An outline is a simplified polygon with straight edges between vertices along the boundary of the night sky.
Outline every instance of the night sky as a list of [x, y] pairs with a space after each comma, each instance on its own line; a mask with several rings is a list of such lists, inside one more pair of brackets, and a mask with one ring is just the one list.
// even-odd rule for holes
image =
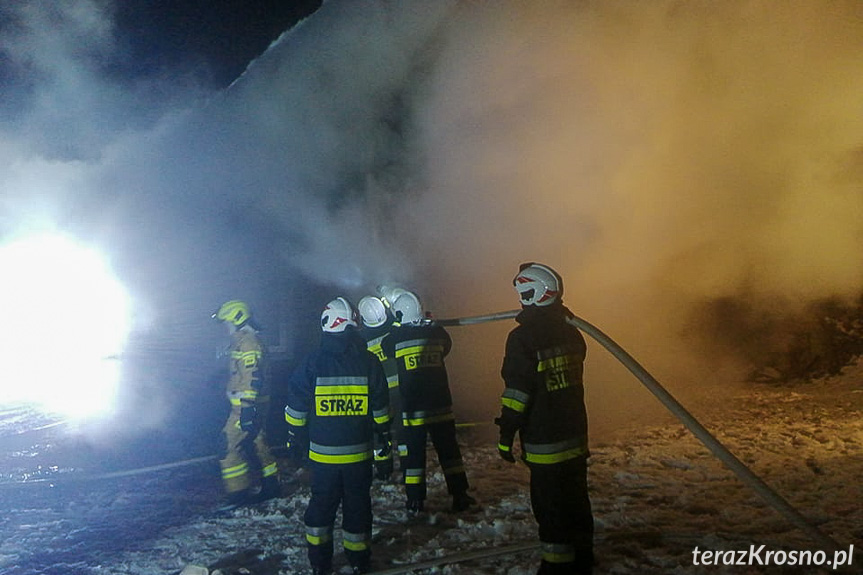
[[143, 73], [166, 68], [205, 67], [214, 85], [225, 86], [238, 77], [250, 61], [261, 54], [279, 35], [320, 7], [321, 0], [133, 0], [116, 3], [116, 21], [118, 32], [129, 51], [128, 73]]

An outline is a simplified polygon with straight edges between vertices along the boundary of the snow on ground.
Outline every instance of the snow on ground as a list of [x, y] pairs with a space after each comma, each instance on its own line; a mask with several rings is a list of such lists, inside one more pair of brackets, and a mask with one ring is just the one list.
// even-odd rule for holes
[[[197, 465], [166, 472], [82, 485], [48, 496], [0, 494], [8, 508], [0, 525], [0, 574], [173, 575], [192, 564], [228, 575], [244, 573], [275, 575], [308, 573], [302, 517], [309, 495], [307, 474], [294, 468], [283, 478], [284, 498], [227, 512], [216, 511], [220, 486], [213, 466]], [[596, 525], [597, 574], [692, 573], [819, 573], [819, 569], [784, 566], [693, 565], [693, 550], [749, 550], [751, 545], [775, 551], [819, 551], [819, 547], [721, 464], [688, 430], [669, 416], [668, 421], [648, 426], [633, 424], [607, 437], [593, 439], [590, 478]], [[846, 550], [854, 544], [852, 565], [822, 572], [859, 573], [863, 564], [863, 513], [858, 482], [863, 470], [863, 366], [857, 365], [840, 377], [794, 386], [741, 386], [687, 407], [731, 451], [800, 512]], [[401, 486], [377, 481], [373, 488], [375, 517], [374, 558], [378, 570], [464, 552], [537, 541], [527, 490], [528, 472], [524, 465], [511, 465], [497, 459], [493, 426], [463, 429], [461, 439], [472, 490], [481, 508], [462, 514], [450, 514], [443, 476], [431, 451], [427, 513], [411, 520], [404, 514]], [[533, 547], [523, 552], [429, 568], [420, 573], [526, 575], [535, 571], [540, 557]], [[337, 551], [337, 568], [346, 565]]]

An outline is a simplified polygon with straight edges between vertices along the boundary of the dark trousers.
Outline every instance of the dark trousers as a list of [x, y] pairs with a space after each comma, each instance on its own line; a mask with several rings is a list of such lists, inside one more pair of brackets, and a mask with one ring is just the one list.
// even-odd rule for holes
[[372, 463], [370, 459], [362, 462], [349, 464], [333, 464], [311, 463], [311, 497], [304, 517], [308, 547], [308, 557], [312, 567], [331, 568], [333, 555], [333, 533], [335, 518], [340, 505], [342, 509], [343, 545], [349, 564], [367, 570], [371, 553], [372, 514], [370, 492], [372, 480]]
[[530, 464], [531, 476], [531, 502], [533, 513], [539, 525], [539, 537], [542, 544], [543, 558], [538, 573], [544, 575], [580, 575], [590, 573], [593, 562], [593, 541], [594, 523], [587, 483], [587, 458], [577, 458], [556, 464]]
[[464, 493], [469, 486], [456, 436], [455, 422], [451, 420], [425, 425], [403, 427], [402, 434], [407, 453], [400, 458], [407, 499], [425, 501], [427, 490], [425, 478], [426, 468], [426, 449], [427, 437], [430, 436], [440, 464], [444, 473], [449, 493], [453, 495]]

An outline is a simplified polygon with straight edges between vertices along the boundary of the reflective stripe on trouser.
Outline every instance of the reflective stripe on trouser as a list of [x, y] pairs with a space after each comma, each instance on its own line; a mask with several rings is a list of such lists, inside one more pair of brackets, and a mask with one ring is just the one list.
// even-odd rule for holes
[[570, 544], [546, 543], [542, 543], [541, 547], [542, 557], [543, 561], [551, 563], [572, 563], [575, 559], [575, 546]]
[[579, 458], [552, 465], [530, 465], [531, 477], [531, 502], [533, 513], [539, 525], [539, 537], [542, 544], [542, 566], [540, 573], [546, 574], [587, 572], [593, 561], [593, 539], [594, 523], [587, 485], [587, 469], [586, 458]]
[[255, 479], [277, 475], [278, 471], [277, 463], [269, 449], [266, 439], [266, 433], [262, 430], [254, 435], [240, 429], [237, 424], [239, 420], [239, 409], [234, 408], [231, 412], [223, 428], [222, 444], [222, 456], [219, 463], [224, 487], [227, 493], [234, 493], [249, 488]]
[[[372, 514], [370, 492], [372, 480], [372, 465], [371, 458], [358, 463], [348, 464], [337, 464], [311, 463], [311, 496], [304, 518], [307, 536], [309, 561], [312, 566], [326, 569], [332, 566], [333, 544], [332, 534], [335, 520], [340, 504], [342, 509], [343, 547], [349, 563], [353, 566], [367, 568], [371, 552], [370, 547], [372, 524]], [[316, 535], [330, 533], [330, 538], [310, 537], [310, 533]]]
[[561, 463], [565, 461], [586, 456], [588, 454], [586, 437], [575, 437], [566, 440], [552, 443], [532, 443], [524, 442], [522, 445], [525, 459], [528, 463], [543, 464], [554, 464]]
[[371, 532], [369, 531], [359, 533], [355, 533], [343, 530], [343, 546], [346, 552], [362, 552], [370, 549], [371, 543]]
[[463, 493], [468, 490], [468, 482], [456, 436], [455, 422], [451, 420], [430, 425], [420, 426], [409, 426], [402, 429], [407, 452], [401, 456], [401, 464], [404, 471], [404, 482], [407, 500], [425, 500], [427, 489], [425, 480], [426, 466], [426, 449], [427, 437], [430, 436], [438, 458], [444, 473], [449, 493], [453, 495]]

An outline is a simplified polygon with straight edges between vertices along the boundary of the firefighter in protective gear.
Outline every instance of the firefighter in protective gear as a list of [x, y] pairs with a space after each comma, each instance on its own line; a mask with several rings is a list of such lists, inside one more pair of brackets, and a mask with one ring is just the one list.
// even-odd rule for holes
[[561, 278], [554, 270], [541, 264], [530, 263], [522, 265], [514, 280], [523, 308], [515, 320], [520, 324], [509, 333], [501, 374], [506, 386], [501, 399], [499, 454], [505, 461], [514, 462], [513, 446], [515, 434], [519, 434], [521, 455], [531, 471], [530, 493], [533, 512], [539, 527], [539, 537], [542, 544], [542, 559], [537, 575], [579, 575], [591, 573], [593, 562], [593, 537], [594, 523], [587, 485], [588, 431], [583, 382], [583, 364], [586, 354], [585, 340], [578, 329], [566, 321], [573, 314], [562, 304], [563, 286]]
[[385, 356], [395, 358], [398, 370], [401, 405], [403, 445], [400, 449], [400, 459], [406, 496], [406, 506], [409, 513], [414, 514], [423, 511], [427, 490], [425, 478], [426, 472], [426, 442], [430, 436], [444, 474], [448, 490], [453, 499], [452, 511], [463, 511], [477, 502], [467, 493], [469, 486], [457, 440], [451, 393], [444, 359], [451, 349], [451, 337], [445, 329], [424, 316], [419, 298], [413, 292], [403, 292], [393, 303], [393, 311], [399, 325], [381, 342]]
[[264, 426], [269, 405], [269, 385], [267, 381], [264, 348], [258, 336], [258, 326], [254, 321], [246, 303], [238, 300], [231, 300], [224, 303], [212, 317], [228, 326], [231, 340], [227, 354], [229, 358], [229, 376], [226, 393], [230, 404], [230, 413], [223, 429], [223, 451], [220, 464], [223, 483], [230, 506], [266, 500], [281, 495], [277, 462], [268, 448]]
[[366, 339], [369, 351], [375, 354], [382, 363], [386, 377], [388, 388], [392, 390], [397, 390], [399, 384], [397, 367], [393, 358], [389, 358], [384, 355], [381, 346], [382, 340], [397, 324], [388, 304], [385, 299], [372, 296], [366, 296], [359, 301], [358, 307], [362, 323], [362, 335]]
[[[368, 350], [376, 355], [381, 362], [383, 367], [389, 391], [391, 428], [393, 440], [397, 441], [401, 436], [397, 425], [400, 420], [397, 416], [400, 403], [398, 389], [398, 371], [394, 358], [385, 356], [381, 346], [382, 341], [396, 325], [391, 311], [389, 302], [386, 297], [366, 296], [359, 300], [357, 305], [362, 325], [361, 334], [366, 341]], [[391, 449], [376, 454], [374, 465], [376, 479], [387, 480], [391, 477], [394, 468], [393, 453]]]
[[312, 477], [311, 496], [304, 518], [310, 563], [315, 573], [328, 574], [332, 570], [334, 524], [338, 508], [342, 508], [343, 547], [347, 558], [355, 573], [368, 572], [371, 553], [372, 517], [370, 490], [372, 481], [374, 452], [390, 449], [388, 391], [383, 369], [377, 357], [368, 351], [365, 340], [359, 335], [356, 311], [345, 298], [340, 297], [328, 303], [321, 316], [323, 332], [320, 345], [291, 376], [285, 410], [286, 420], [296, 436], [305, 438]]

